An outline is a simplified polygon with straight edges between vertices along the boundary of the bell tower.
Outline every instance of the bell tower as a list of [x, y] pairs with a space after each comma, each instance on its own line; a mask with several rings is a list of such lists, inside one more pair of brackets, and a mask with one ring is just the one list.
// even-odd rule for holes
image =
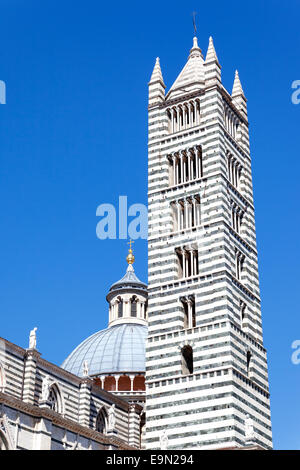
[[255, 445], [265, 449], [272, 449], [272, 439], [266, 350], [263, 345], [251, 168], [246, 98], [237, 71], [231, 95], [224, 87], [221, 80], [221, 68], [211, 37], [205, 59], [195, 36], [187, 62], [167, 94], [158, 58], [149, 83], [148, 180], [148, 335], [146, 353], [146, 449], [212, 449]]

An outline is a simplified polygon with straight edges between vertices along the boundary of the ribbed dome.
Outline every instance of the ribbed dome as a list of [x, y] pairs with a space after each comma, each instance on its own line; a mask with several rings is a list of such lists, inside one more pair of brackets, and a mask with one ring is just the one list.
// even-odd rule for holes
[[147, 333], [147, 327], [139, 324], [127, 324], [125, 323], [102, 330], [89, 337], [80, 344], [68, 357], [62, 364], [62, 368], [78, 376], [82, 376], [83, 372], [83, 362], [87, 361], [89, 368], [89, 375], [105, 373], [132, 372], [145, 372], [145, 348]]

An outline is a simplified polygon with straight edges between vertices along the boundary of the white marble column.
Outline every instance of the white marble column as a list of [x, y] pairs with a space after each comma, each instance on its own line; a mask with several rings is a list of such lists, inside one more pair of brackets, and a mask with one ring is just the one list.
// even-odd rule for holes
[[188, 104], [189, 122], [189, 127], [192, 127], [192, 115], [191, 106], [192, 106], [190, 102]]
[[130, 373], [129, 377], [131, 381], [131, 390], [130, 390], [132, 393], [133, 389], [133, 384], [135, 376], [131, 374]]

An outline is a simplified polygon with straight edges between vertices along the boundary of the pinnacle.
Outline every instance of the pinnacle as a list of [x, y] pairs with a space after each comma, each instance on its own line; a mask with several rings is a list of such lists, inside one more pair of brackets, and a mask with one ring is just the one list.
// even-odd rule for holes
[[193, 38], [193, 47], [191, 48], [189, 58], [194, 57], [201, 56], [202, 58], [202, 52], [198, 44], [198, 39], [195, 35]]
[[160, 81], [165, 87], [160, 64], [160, 60], [157, 56], [154, 68], [152, 73], [151, 78], [149, 83], [154, 83], [152, 82]]
[[210, 36], [209, 40], [209, 44], [207, 52], [205, 61], [206, 63], [214, 61], [218, 63], [219, 64], [217, 55], [215, 49], [212, 36]]
[[239, 76], [237, 69], [235, 72], [235, 77], [232, 92], [231, 96], [233, 97], [242, 95], [244, 96], [243, 88], [242, 87]]

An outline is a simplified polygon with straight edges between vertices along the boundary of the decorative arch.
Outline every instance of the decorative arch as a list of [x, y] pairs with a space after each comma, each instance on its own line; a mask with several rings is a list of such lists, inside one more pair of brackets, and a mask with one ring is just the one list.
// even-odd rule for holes
[[121, 375], [118, 381], [118, 391], [130, 391], [131, 389], [131, 381], [128, 375]]
[[139, 376], [135, 376], [133, 383], [133, 390], [136, 391], [145, 391], [145, 377], [141, 375]]
[[106, 376], [104, 382], [104, 389], [107, 391], [116, 391], [116, 382], [115, 377], [111, 376]]
[[107, 412], [104, 406], [99, 410], [99, 411], [96, 418], [95, 429], [98, 433], [99, 432], [103, 434], [106, 434], [107, 425], [108, 419]]
[[62, 393], [59, 386], [55, 381], [54, 383], [52, 383], [49, 389], [48, 402], [49, 400], [50, 405], [50, 409], [60, 414], [64, 414], [64, 402]]

